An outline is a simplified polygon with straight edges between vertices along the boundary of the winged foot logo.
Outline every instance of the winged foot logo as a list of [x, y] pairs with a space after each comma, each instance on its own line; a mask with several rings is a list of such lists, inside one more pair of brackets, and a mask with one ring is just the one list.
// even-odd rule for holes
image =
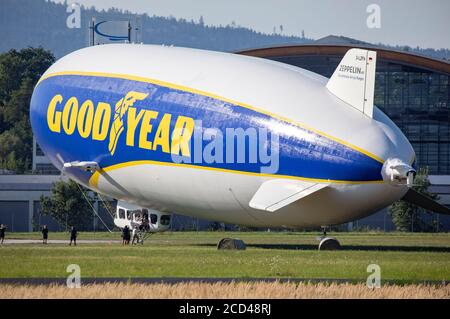
[[115, 112], [112, 125], [111, 130], [108, 148], [112, 156], [114, 153], [117, 145], [118, 139], [124, 129], [124, 127], [122, 119], [125, 114], [128, 110], [128, 108], [134, 104], [138, 100], [142, 100], [146, 98], [148, 94], [136, 92], [129, 92], [126, 96], [118, 101], [115, 106]]

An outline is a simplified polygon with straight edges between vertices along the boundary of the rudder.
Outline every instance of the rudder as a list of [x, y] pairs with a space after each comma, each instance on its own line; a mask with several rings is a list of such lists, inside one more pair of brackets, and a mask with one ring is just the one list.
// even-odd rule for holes
[[348, 104], [361, 112], [371, 118], [373, 117], [373, 110], [374, 92], [376, 68], [376, 51], [372, 51], [354, 48], [349, 50], [345, 55], [329, 80], [326, 86], [331, 93]]

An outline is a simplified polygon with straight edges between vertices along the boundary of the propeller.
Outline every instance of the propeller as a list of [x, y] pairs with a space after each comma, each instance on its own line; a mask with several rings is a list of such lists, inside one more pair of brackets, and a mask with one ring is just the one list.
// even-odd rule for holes
[[437, 202], [425, 195], [411, 188], [409, 188], [407, 192], [402, 199], [407, 202], [433, 212], [446, 215], [450, 215], [450, 209], [443, 205]]

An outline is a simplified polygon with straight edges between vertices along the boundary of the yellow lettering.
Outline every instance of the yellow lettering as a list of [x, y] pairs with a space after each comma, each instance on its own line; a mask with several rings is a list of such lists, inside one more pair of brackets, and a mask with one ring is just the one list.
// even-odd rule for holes
[[94, 122], [93, 126], [92, 135], [93, 140], [102, 141], [106, 139], [108, 132], [110, 123], [111, 115], [111, 109], [110, 104], [102, 102], [97, 103], [97, 107], [94, 118]]
[[92, 129], [94, 113], [94, 106], [92, 101], [90, 100], [86, 100], [81, 106], [78, 114], [77, 125], [78, 127], [78, 131], [81, 137], [86, 138], [90, 135]]
[[47, 120], [49, 128], [51, 131], [60, 133], [61, 116], [61, 112], [60, 111], [56, 111], [56, 105], [61, 103], [63, 99], [62, 95], [58, 94], [53, 97], [50, 102], [48, 106], [47, 115]]
[[62, 123], [64, 131], [69, 135], [73, 134], [74, 131], [76, 127], [77, 122], [78, 108], [78, 101], [75, 97], [71, 97], [66, 103], [63, 110], [62, 117]]
[[148, 136], [152, 129], [151, 120], [156, 118], [158, 114], [158, 112], [149, 110], [145, 110], [144, 116], [142, 121], [139, 140], [139, 147], [142, 148], [151, 150], [152, 148], [152, 142], [151, 142], [147, 140]]
[[182, 156], [190, 157], [190, 153], [189, 142], [193, 133], [194, 125], [194, 121], [192, 118], [181, 116], [179, 116], [176, 122], [174, 130], [172, 134], [172, 144], [171, 153], [178, 155], [181, 149]]
[[162, 151], [166, 153], [170, 152], [169, 140], [170, 134], [170, 128], [171, 114], [164, 114], [163, 118], [162, 118], [157, 130], [153, 143], [153, 150], [157, 150], [157, 146], [161, 146]]
[[128, 125], [126, 139], [126, 144], [129, 146], [134, 146], [135, 135], [135, 131], [139, 122], [144, 114], [145, 110], [140, 110], [136, 117], [136, 108], [129, 108], [128, 111], [127, 116], [128, 114], [127, 121]]

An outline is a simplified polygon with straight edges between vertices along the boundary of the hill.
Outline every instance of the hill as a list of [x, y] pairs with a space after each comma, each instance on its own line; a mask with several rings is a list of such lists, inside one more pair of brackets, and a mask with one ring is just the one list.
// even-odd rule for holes
[[148, 44], [161, 44], [226, 51], [230, 51], [271, 45], [309, 43], [314, 40], [300, 37], [286, 36], [278, 34], [264, 34], [250, 29], [232, 25], [222, 26], [209, 26], [204, 24], [201, 18], [198, 22], [170, 17], [163, 17], [143, 15], [137, 15], [129, 12], [111, 8], [107, 11], [97, 11], [93, 8], [81, 7], [81, 28], [69, 29], [66, 24], [66, 20], [70, 13], [66, 12], [67, 5], [55, 3], [43, 0], [1, 0], [0, 5], [0, 27], [3, 31], [4, 37], [0, 43], [0, 53], [12, 48], [19, 49], [30, 46], [40, 46], [51, 51], [56, 57], [60, 57], [70, 52], [88, 45], [89, 39], [88, 25], [93, 17], [111, 20], [130, 20], [132, 24], [141, 26], [141, 41]]
[[[67, 28], [66, 19], [71, 14], [67, 12], [67, 3], [56, 3], [46, 0], [0, 0], [0, 27], [4, 35], [0, 45], [0, 53], [13, 49], [19, 49], [31, 46], [36, 47], [40, 46], [51, 51], [58, 58], [66, 54], [89, 44], [89, 24], [92, 18], [111, 20], [130, 20], [133, 26], [139, 28], [137, 41], [149, 44], [162, 44], [225, 51], [235, 51], [259, 47], [311, 43], [315, 43], [314, 39], [292, 36], [285, 36], [277, 33], [269, 34], [258, 32], [248, 28], [237, 26], [233, 23], [225, 26], [211, 26], [205, 25], [201, 17], [196, 21], [170, 17], [150, 16], [146, 14], [138, 15], [130, 12], [112, 8], [106, 11], [98, 11], [92, 7], [81, 7], [81, 27], [73, 29]], [[376, 44], [382, 47], [416, 53], [439, 59], [450, 59], [450, 49], [436, 49], [404, 46], [390, 46], [380, 43]], [[360, 41], [340, 36], [332, 36], [331, 39], [341, 38], [339, 42], [352, 43], [364, 43]], [[330, 37], [317, 40], [317, 43], [326, 43]], [[136, 39], [133, 33], [132, 40]]]

